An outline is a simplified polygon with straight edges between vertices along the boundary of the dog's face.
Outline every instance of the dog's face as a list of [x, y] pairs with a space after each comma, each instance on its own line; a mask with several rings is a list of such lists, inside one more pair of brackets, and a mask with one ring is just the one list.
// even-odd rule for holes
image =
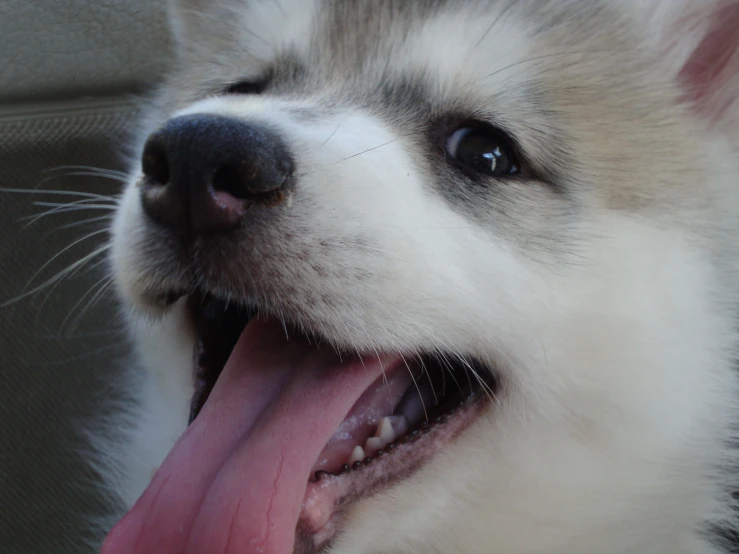
[[[135, 312], [149, 315], [158, 344], [141, 337], [143, 362], [155, 372], [193, 375], [189, 357], [199, 343], [201, 352], [192, 415], [199, 416], [140, 502], [109, 541], [108, 552], [123, 552], [135, 540], [153, 552], [164, 536], [171, 552], [292, 552], [311, 552], [328, 545], [336, 553], [443, 552], [488, 553], [697, 552], [700, 532], [721, 516], [718, 474], [730, 425], [734, 292], [729, 285], [738, 259], [727, 231], [735, 221], [736, 151], [725, 132], [733, 107], [726, 62], [709, 78], [694, 68], [734, 53], [735, 43], [704, 53], [706, 28], [737, 20], [734, 4], [689, 12], [681, 3], [536, 2], [295, 0], [198, 2], [182, 0], [174, 8], [180, 58], [149, 121], [141, 165], [133, 173], [115, 222], [112, 264], [122, 296]], [[280, 369], [320, 357], [304, 339], [317, 340], [362, 360], [371, 379], [347, 385], [323, 373], [356, 371], [356, 361], [323, 360], [321, 369]], [[287, 452], [307, 430], [293, 421], [334, 412], [342, 427], [357, 413], [365, 430], [352, 429], [349, 449], [331, 426]], [[399, 408], [413, 386], [426, 403], [438, 422], [426, 428]], [[356, 407], [366, 400], [384, 370], [390, 404], [370, 417]], [[381, 416], [404, 417], [406, 437], [395, 427], [396, 452], [388, 451]], [[232, 433], [253, 423], [224, 421], [236, 413], [258, 422], [242, 437], [208, 441], [208, 434]], [[140, 522], [175, 512], [179, 523], [146, 532]], [[270, 408], [302, 397], [312, 399], [277, 419]], [[282, 462], [308, 471], [283, 486]], [[281, 455], [275, 456], [254, 437], [265, 427]], [[268, 404], [245, 414], [225, 406], [246, 401]], [[276, 391], [253, 382], [284, 371]], [[236, 341], [247, 318], [234, 305], [261, 313]], [[684, 19], [694, 22], [684, 40], [671, 40]], [[299, 487], [300, 501], [282, 499], [282, 490]], [[221, 460], [208, 470], [194, 453]], [[282, 363], [264, 345], [286, 352]], [[322, 396], [324, 388], [347, 404]], [[211, 453], [230, 440], [227, 453]], [[360, 463], [347, 473], [342, 462]]]

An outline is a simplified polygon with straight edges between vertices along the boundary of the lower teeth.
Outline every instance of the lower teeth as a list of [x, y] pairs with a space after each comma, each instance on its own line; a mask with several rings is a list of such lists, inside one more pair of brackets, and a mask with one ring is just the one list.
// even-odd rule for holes
[[374, 434], [366, 440], [364, 446], [356, 446], [345, 464], [335, 473], [324, 471], [317, 471], [314, 476], [314, 481], [319, 482], [325, 477], [345, 475], [353, 470], [358, 470], [370, 464], [375, 460], [390, 454], [400, 445], [408, 443], [413, 443], [432, 431], [437, 426], [447, 423], [449, 418], [471, 401], [479, 396], [473, 392], [458, 404], [455, 405], [431, 421], [427, 420], [420, 422], [416, 428], [409, 432], [409, 422], [405, 415], [385, 416], [379, 423]]
[[414, 430], [408, 433], [408, 422], [406, 418], [402, 416], [387, 416], [380, 421], [374, 435], [367, 439], [364, 447], [358, 445], [354, 449], [347, 462], [335, 473], [319, 471], [314, 474], [315, 481], [319, 481], [324, 477], [331, 475], [342, 475], [353, 470], [357, 470], [369, 464], [377, 458], [387, 455], [395, 449], [398, 444], [415, 441], [432, 430], [435, 426], [444, 423], [448, 420], [447, 416], [441, 416], [435, 419], [433, 423], [425, 422], [422, 425], [423, 430]]

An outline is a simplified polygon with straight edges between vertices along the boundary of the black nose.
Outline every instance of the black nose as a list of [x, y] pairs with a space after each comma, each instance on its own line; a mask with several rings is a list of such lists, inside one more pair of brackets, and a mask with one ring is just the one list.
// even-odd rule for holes
[[142, 160], [144, 177], [142, 185], [142, 204], [145, 211], [154, 221], [186, 235], [199, 233], [228, 231], [241, 225], [248, 206], [255, 204], [274, 205], [283, 198], [294, 171], [294, 164], [286, 146], [278, 135], [261, 125], [222, 116], [203, 114], [196, 114], [173, 118], [147, 139]]

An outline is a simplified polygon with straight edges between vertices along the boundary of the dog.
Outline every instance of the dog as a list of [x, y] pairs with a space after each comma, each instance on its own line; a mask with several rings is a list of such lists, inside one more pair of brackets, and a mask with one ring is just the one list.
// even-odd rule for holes
[[405, 554], [409, 553], [526, 554], [727, 554], [737, 528], [733, 502], [737, 470], [739, 246], [739, 2], [723, 0], [414, 0], [171, 0], [170, 8], [178, 59], [146, 109], [132, 169], [112, 226], [110, 264], [136, 352], [128, 388], [136, 399], [112, 426], [116, 434], [98, 445], [111, 488], [127, 512], [106, 537], [103, 554]]

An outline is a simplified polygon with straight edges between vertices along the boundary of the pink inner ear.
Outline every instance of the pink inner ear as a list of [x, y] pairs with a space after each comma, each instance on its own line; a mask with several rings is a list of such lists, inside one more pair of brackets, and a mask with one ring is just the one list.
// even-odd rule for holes
[[680, 77], [685, 84], [688, 91], [688, 98], [702, 114], [715, 119], [722, 116], [731, 104], [739, 100], [739, 2], [729, 0], [716, 9], [712, 17], [707, 34], [681, 72]]

